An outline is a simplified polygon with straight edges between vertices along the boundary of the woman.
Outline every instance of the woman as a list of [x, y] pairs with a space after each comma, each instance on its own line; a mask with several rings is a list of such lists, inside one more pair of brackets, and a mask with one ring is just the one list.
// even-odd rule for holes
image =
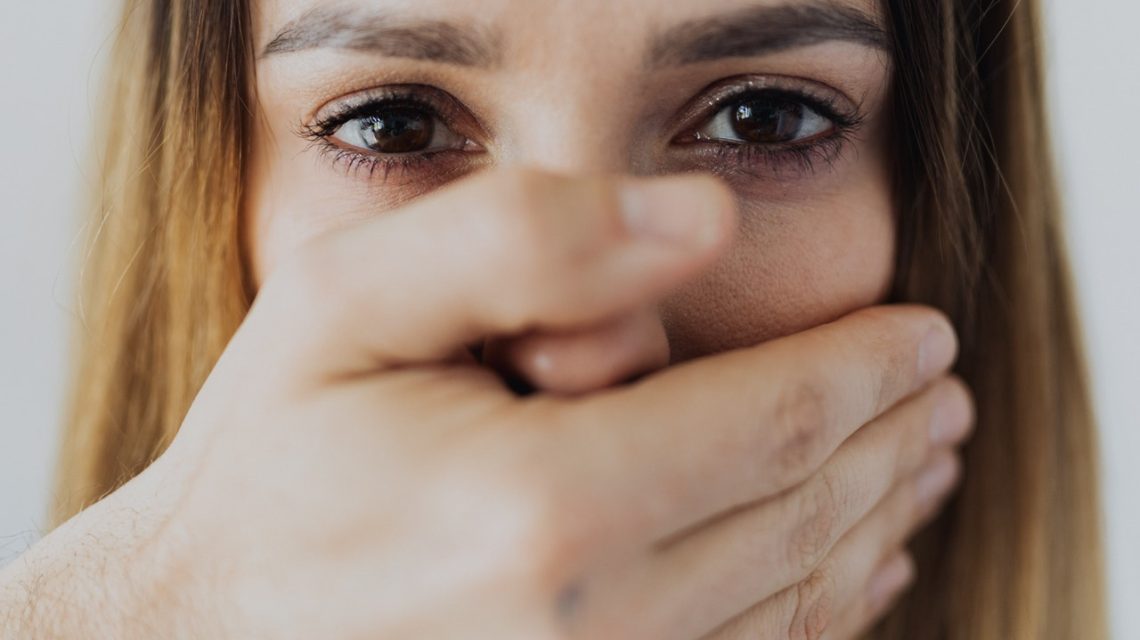
[[[58, 528], [6, 575], [5, 608], [18, 630], [111, 636], [268, 637], [855, 637], [879, 620], [909, 581], [915, 583], [874, 631], [876, 638], [1104, 638], [1093, 431], [1044, 132], [1033, 2], [742, 2], [386, 2], [138, 0], [125, 12], [87, 289], [82, 361], [60, 469]], [[918, 306], [864, 307], [906, 300], [941, 309], [962, 339], [956, 371], [976, 395], [977, 430], [964, 453], [961, 493], [905, 552], [900, 548], [952, 487], [973, 406], [957, 378], [944, 376], [957, 348], [941, 316]], [[506, 394], [500, 375], [525, 394]]]

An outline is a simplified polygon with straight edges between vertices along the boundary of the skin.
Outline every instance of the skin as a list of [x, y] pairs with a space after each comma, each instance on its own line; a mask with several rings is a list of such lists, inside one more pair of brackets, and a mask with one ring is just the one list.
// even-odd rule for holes
[[[970, 393], [947, 372], [957, 353], [954, 332], [942, 314], [917, 306], [876, 307], [890, 277], [893, 213], [888, 205], [882, 105], [888, 72], [879, 53], [848, 42], [646, 76], [636, 73], [644, 14], [667, 25], [713, 4], [646, 12], [631, 2], [590, 4], [479, 3], [479, 18], [507, 25], [503, 69], [490, 75], [342, 51], [293, 51], [259, 60], [260, 117], [243, 232], [259, 295], [167, 451], [142, 474], [56, 530], [0, 575], [0, 619], [20, 637], [91, 635], [130, 638], [180, 632], [187, 637], [284, 638], [853, 638], [875, 622], [914, 575], [904, 542], [935, 513], [960, 473], [956, 450], [974, 422]], [[814, 173], [711, 172], [669, 146], [668, 115], [715, 79], [744, 72], [801, 75], [846, 88], [867, 113], [845, 149]], [[405, 173], [382, 184], [334, 164], [295, 134], [296, 126], [362, 78], [442, 83], [495, 123], [474, 169]], [[259, 4], [259, 50], [308, 3]], [[416, 2], [400, 9], [473, 16], [476, 4]], [[536, 392], [521, 397], [503, 384], [503, 373], [522, 376]], [[649, 94], [666, 105], [635, 102]]]
[[[789, 90], [819, 84], [821, 93], [848, 108], [858, 108], [863, 121], [834, 160], [814, 160], [814, 171], [798, 171], [793, 160], [776, 167], [754, 162], [720, 174], [735, 193], [742, 215], [741, 233], [720, 262], [661, 301], [657, 315], [665, 330], [669, 362], [675, 362], [756, 343], [818, 325], [884, 299], [892, 276], [895, 214], [891, 206], [886, 101], [890, 76], [889, 55], [864, 44], [835, 40], [758, 57], [734, 58], [646, 71], [642, 65], [651, 36], [683, 22], [757, 6], [755, 2], [738, 0], [663, 3], [643, 0], [532, 3], [527, 0], [428, 0], [411, 3], [358, 1], [331, 5], [389, 12], [406, 19], [444, 19], [501, 31], [503, 61], [493, 69], [472, 68], [326, 47], [264, 57], [258, 63], [258, 89], [263, 117], [256, 136], [246, 245], [258, 282], [293, 248], [315, 234], [387, 211], [461, 176], [478, 170], [525, 167], [565, 173], [615, 172], [650, 175], [713, 170], [713, 162], [682, 153], [670, 140], [685, 125], [676, 114], [711, 83], [734, 77], [786, 77]], [[444, 179], [411, 173], [383, 180], [337, 165], [295, 133], [298, 123], [309, 123], [319, 110], [371, 87], [398, 82], [431, 83], [451, 94], [494, 133], [473, 136], [486, 151], [475, 161]], [[259, 50], [287, 24], [328, 3], [317, 0], [262, 0], [257, 18]], [[849, 2], [845, 5], [876, 16], [873, 2]], [[640, 320], [641, 333], [652, 333], [652, 319]]]
[[[143, 473], [51, 534], [0, 576], [0, 616], [22, 638], [83, 633], [135, 639], [178, 629], [188, 637], [418, 637], [851, 638], [869, 626], [912, 577], [913, 567], [900, 546], [937, 508], [958, 477], [957, 447], [970, 429], [973, 405], [961, 383], [945, 375], [956, 354], [956, 340], [944, 316], [919, 306], [875, 307], [793, 336], [668, 367], [633, 384], [570, 396], [542, 393], [519, 398], [461, 348], [479, 336], [509, 334], [525, 326], [553, 334], [632, 311], [708, 267], [728, 246], [738, 223], [730, 192], [710, 178], [593, 181], [524, 173], [480, 176], [388, 215], [319, 238], [294, 252], [271, 277], [214, 370], [169, 449]], [[658, 214], [629, 225], [618, 194], [630, 188]], [[437, 253], [448, 280], [433, 269], [402, 270]], [[524, 238], [534, 251], [506, 251]]]

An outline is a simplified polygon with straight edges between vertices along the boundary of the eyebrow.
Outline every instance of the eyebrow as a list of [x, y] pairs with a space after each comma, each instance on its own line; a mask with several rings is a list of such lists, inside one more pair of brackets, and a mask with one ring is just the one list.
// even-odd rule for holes
[[656, 36], [649, 47], [645, 66], [651, 68], [677, 66], [733, 57], [752, 57], [835, 40], [853, 42], [886, 51], [890, 50], [890, 36], [872, 16], [856, 8], [830, 1], [806, 4], [750, 7], [725, 14], [693, 20], [672, 27]]
[[[849, 41], [888, 51], [891, 38], [873, 17], [855, 8], [830, 0], [820, 0], [809, 4], [747, 7], [733, 12], [688, 21], [665, 30], [652, 38], [645, 61], [646, 68], [678, 66], [732, 57], [752, 57], [833, 40]], [[431, 61], [469, 67], [491, 67], [502, 63], [501, 37], [497, 32], [441, 20], [401, 19], [389, 14], [348, 9], [318, 7], [287, 23], [263, 49], [260, 57], [319, 48], [335, 48], [376, 53], [384, 56]]]
[[263, 49], [261, 57], [318, 48], [334, 48], [370, 52], [392, 57], [433, 61], [462, 66], [490, 67], [500, 63], [502, 51], [497, 34], [475, 28], [441, 20], [416, 20], [400, 19], [389, 14], [357, 11], [343, 8], [324, 8], [318, 7], [289, 22]]

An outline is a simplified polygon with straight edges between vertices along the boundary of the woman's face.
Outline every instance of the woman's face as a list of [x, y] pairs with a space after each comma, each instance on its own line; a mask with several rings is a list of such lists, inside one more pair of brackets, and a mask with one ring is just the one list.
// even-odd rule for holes
[[623, 172], [645, 176], [699, 170], [720, 175], [739, 197], [743, 226], [734, 246], [713, 269], [667, 298], [660, 306], [674, 361], [756, 343], [817, 325], [885, 298], [893, 269], [895, 218], [890, 193], [888, 98], [891, 63], [875, 1], [861, 0], [257, 0], [255, 11], [259, 112], [243, 234], [257, 284], [288, 251], [314, 234], [384, 212], [463, 176], [492, 167], [527, 166], [563, 172]]

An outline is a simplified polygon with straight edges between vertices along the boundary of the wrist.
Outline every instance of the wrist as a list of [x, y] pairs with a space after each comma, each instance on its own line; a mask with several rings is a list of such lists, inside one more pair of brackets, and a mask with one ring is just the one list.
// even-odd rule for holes
[[174, 601], [162, 602], [165, 595], [175, 592], [173, 567], [160, 534], [167, 520], [155, 511], [156, 502], [134, 503], [128, 495], [139, 488], [129, 484], [88, 508], [57, 528], [0, 571], [0, 628], [19, 638], [78, 637], [139, 638], [170, 635], [177, 628]]
[[6, 567], [0, 575], [0, 622], [16, 637], [33, 639], [52, 637], [129, 637], [123, 622], [133, 608], [128, 598], [125, 575], [130, 573], [123, 561], [130, 555], [117, 538], [93, 526], [99, 505], [95, 505], [53, 531]]

